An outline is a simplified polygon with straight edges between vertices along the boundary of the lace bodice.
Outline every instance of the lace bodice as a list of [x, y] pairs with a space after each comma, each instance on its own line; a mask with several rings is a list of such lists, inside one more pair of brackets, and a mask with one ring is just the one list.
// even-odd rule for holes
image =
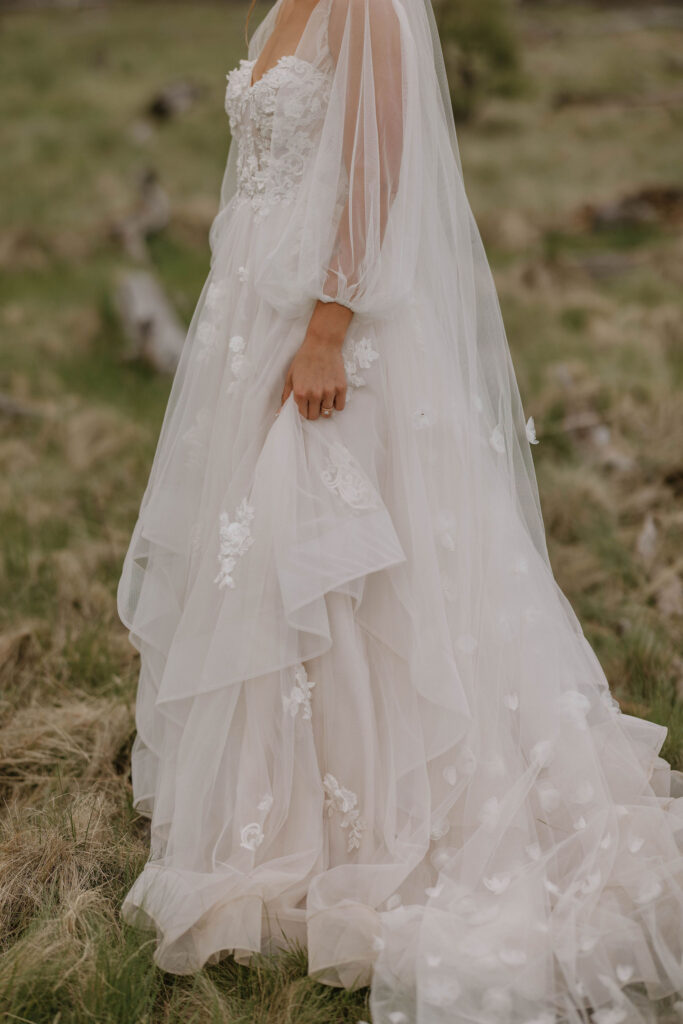
[[305, 163], [315, 146], [322, 126], [329, 93], [331, 77], [326, 71], [296, 56], [284, 56], [252, 85], [252, 70], [256, 60], [243, 60], [228, 74], [225, 104], [233, 137], [237, 144], [237, 195], [250, 203], [259, 215], [267, 213], [275, 203], [291, 201], [301, 180]]

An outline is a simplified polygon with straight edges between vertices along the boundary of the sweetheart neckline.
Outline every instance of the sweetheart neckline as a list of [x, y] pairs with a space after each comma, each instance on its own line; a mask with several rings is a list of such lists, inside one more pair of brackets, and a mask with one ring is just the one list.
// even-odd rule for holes
[[262, 82], [271, 72], [275, 71], [282, 62], [287, 59], [291, 59], [303, 62], [296, 54], [284, 54], [277, 58], [274, 64], [263, 72], [259, 78], [254, 82], [252, 79], [254, 66], [257, 62], [257, 58], [245, 61], [250, 67], [249, 79], [248, 84], [248, 89], [252, 90]]

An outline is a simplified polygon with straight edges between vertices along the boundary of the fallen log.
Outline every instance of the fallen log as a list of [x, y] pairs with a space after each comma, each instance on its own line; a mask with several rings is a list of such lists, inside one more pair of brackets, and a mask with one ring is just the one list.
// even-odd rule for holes
[[186, 336], [186, 331], [158, 281], [150, 272], [136, 270], [123, 272], [118, 282], [115, 295], [115, 303], [128, 344], [124, 358], [131, 361], [138, 360], [143, 361], [158, 372], [171, 373], [175, 371]]

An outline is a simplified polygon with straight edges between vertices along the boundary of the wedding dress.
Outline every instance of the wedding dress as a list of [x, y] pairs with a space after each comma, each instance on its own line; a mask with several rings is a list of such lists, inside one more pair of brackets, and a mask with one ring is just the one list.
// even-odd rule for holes
[[[318, 0], [297, 48], [253, 82], [253, 66], [282, 6], [278, 0], [254, 34], [248, 57], [227, 75], [226, 108], [233, 133], [219, 209], [211, 230], [212, 267], [190, 326], [119, 585], [119, 613], [141, 655], [132, 768], [134, 806], [151, 820], [151, 855], [121, 907], [126, 921], [156, 930], [155, 963], [169, 972], [190, 974], [232, 952], [239, 961], [297, 940], [308, 947], [309, 971], [324, 983], [350, 988], [370, 984], [374, 1024], [463, 1022], [545, 1024], [609, 1023], [654, 1021], [657, 1001], [683, 992], [683, 776], [659, 756], [667, 729], [622, 712], [549, 566], [531, 455], [533, 420], [525, 423], [490, 271], [464, 190], [438, 37], [428, 0]], [[285, 374], [317, 300], [342, 302], [354, 312], [343, 350], [348, 384], [347, 408], [328, 419], [304, 420], [290, 396], [277, 416]]]

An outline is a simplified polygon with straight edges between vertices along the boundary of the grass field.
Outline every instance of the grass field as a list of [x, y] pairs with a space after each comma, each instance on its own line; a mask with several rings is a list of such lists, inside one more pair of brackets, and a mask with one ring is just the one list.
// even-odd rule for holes
[[[162, 975], [152, 966], [152, 942], [121, 924], [117, 907], [147, 857], [147, 822], [132, 811], [129, 774], [137, 663], [115, 611], [115, 587], [152, 458], [171, 381], [122, 359], [124, 345], [111, 300], [116, 273], [127, 261], [110, 228], [135, 205], [139, 174], [155, 169], [172, 202], [171, 224], [149, 244], [150, 259], [185, 322], [189, 319], [208, 268], [207, 230], [216, 206], [228, 141], [223, 105], [224, 74], [243, 54], [243, 8], [197, 3], [4, 16], [0, 37], [0, 118], [4, 127], [0, 181], [0, 616], [0, 1020], [29, 1022], [335, 1024], [369, 1019], [365, 991], [343, 994], [310, 981], [302, 952], [246, 970], [227, 960], [191, 979]], [[683, 31], [639, 25], [638, 14], [557, 5], [517, 14], [523, 66], [514, 98], [491, 97], [459, 134], [465, 179], [496, 277], [525, 408], [535, 419], [541, 444], [534, 451], [555, 576], [574, 606], [624, 710], [669, 726], [664, 756], [683, 770], [683, 208], [675, 190], [683, 187]], [[145, 118], [145, 106], [156, 90], [178, 75], [200, 84], [202, 92], [192, 109], [162, 125]], [[645, 188], [653, 194], [624, 208], [613, 205]]]

